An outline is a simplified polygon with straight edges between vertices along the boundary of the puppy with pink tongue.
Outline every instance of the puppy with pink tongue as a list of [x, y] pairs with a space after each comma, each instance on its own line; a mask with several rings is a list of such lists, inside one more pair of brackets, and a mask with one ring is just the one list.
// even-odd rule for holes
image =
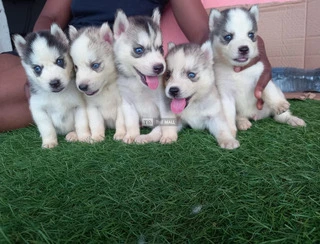
[[[123, 139], [124, 143], [144, 143], [153, 142], [170, 143], [177, 140], [177, 127], [173, 123], [167, 124], [161, 124], [162, 120], [175, 120], [175, 115], [170, 110], [169, 99], [165, 97], [163, 85], [159, 82], [159, 78], [163, 75], [166, 66], [163, 54], [162, 41], [162, 37], [160, 29], [160, 13], [157, 8], [153, 13], [152, 17], [141, 16], [127, 17], [121, 9], [117, 13], [113, 29], [115, 41], [113, 47], [118, 76], [117, 83], [122, 100], [122, 109], [124, 116], [127, 132]], [[143, 135], [140, 134], [140, 124], [154, 127], [149, 134]]]
[[213, 67], [213, 56], [211, 44], [208, 41], [201, 46], [196, 44], [184, 44], [176, 45], [169, 42], [168, 49], [169, 51], [166, 57], [167, 71], [164, 76], [165, 82], [165, 92], [167, 97], [171, 99], [170, 109], [177, 116], [179, 123], [179, 129], [185, 125], [189, 125], [192, 129], [207, 129], [216, 139], [221, 148], [232, 149], [239, 147], [239, 143], [232, 134], [230, 129], [226, 121], [225, 115], [221, 103], [220, 96], [216, 88]]

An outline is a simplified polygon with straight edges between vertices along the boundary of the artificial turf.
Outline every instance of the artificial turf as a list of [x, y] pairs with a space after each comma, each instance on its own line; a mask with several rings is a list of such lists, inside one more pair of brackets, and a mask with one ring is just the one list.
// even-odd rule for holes
[[307, 127], [297, 128], [277, 123], [271, 119], [254, 122], [251, 130], [239, 132], [237, 136], [241, 144], [237, 150], [227, 150], [219, 148], [213, 137], [206, 131], [196, 131], [185, 128], [179, 135], [178, 142], [170, 145], [163, 145], [156, 143], [144, 145], [128, 145], [112, 140], [113, 130], [108, 131], [104, 142], [91, 145], [79, 143], [67, 143], [63, 137], [59, 137], [59, 146], [50, 150], [41, 149], [41, 140], [35, 126], [0, 134], [0, 243], [202, 243], [320, 243], [320, 102], [311, 100], [301, 101], [291, 100], [291, 110], [306, 121]]

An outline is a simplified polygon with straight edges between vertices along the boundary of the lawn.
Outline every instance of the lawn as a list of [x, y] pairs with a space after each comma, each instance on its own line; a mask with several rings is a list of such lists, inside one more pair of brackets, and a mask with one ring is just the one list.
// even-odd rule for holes
[[196, 131], [185, 128], [179, 135], [178, 142], [170, 145], [163, 145], [156, 143], [144, 145], [128, 145], [112, 140], [114, 131], [108, 131], [104, 142], [91, 145], [65, 142], [63, 137], [59, 137], [59, 146], [50, 150], [41, 149], [41, 140], [35, 126], [0, 134], [0, 243], [202, 243], [320, 243], [320, 102], [312, 100], [301, 101], [291, 100], [291, 110], [306, 121], [308, 127], [296, 128], [277, 123], [271, 119], [255, 122], [250, 130], [237, 133], [241, 148], [232, 151], [219, 148], [213, 137], [206, 131]]

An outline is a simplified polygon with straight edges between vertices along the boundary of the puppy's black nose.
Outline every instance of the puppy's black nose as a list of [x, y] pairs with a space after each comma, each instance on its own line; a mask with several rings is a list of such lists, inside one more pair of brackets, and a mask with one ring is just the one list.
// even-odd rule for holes
[[81, 91], [87, 91], [88, 89], [88, 85], [86, 84], [81, 84], [78, 86]]
[[175, 97], [179, 94], [180, 90], [178, 87], [170, 87], [169, 90], [169, 94], [174, 97]]
[[164, 69], [164, 65], [162, 64], [158, 64], [154, 66], [153, 67], [153, 71], [157, 74], [163, 73], [162, 72]]
[[243, 55], [249, 54], [248, 53], [249, 51], [249, 47], [247, 46], [242, 46], [240, 47], [239, 48], [239, 53]]
[[55, 80], [51, 80], [49, 84], [52, 88], [56, 88], [55, 89], [60, 87], [61, 85], [61, 83], [59, 79], [53, 79]]

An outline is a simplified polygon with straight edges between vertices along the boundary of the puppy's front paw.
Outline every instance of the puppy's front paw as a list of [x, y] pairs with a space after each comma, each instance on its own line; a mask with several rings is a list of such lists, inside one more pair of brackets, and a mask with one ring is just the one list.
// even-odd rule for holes
[[46, 142], [43, 142], [42, 144], [42, 148], [46, 149], [50, 149], [55, 147], [59, 144], [57, 143], [59, 142], [55, 141], [48, 142], [50, 141]]
[[123, 140], [124, 136], [125, 138], [126, 132], [124, 131], [116, 131], [116, 132], [113, 137], [113, 139], [118, 141]]
[[240, 118], [242, 119], [237, 119], [237, 129], [240, 130], [249, 130], [247, 129], [251, 128], [252, 124], [251, 123], [248, 119], [244, 118]]
[[105, 135], [103, 134], [98, 134], [96, 135], [92, 135], [91, 138], [90, 143], [95, 143], [104, 141], [105, 137]]
[[122, 140], [124, 143], [128, 144], [132, 144], [135, 140], [136, 137], [140, 135], [128, 134], [126, 134]]
[[287, 123], [292, 126], [300, 126], [302, 127], [306, 126], [306, 125], [305, 121], [295, 116], [292, 116], [292, 117], [288, 119]]
[[277, 115], [281, 114], [285, 112], [289, 109], [290, 105], [291, 104], [287, 101], [286, 100], [279, 102], [276, 106], [272, 108], [273, 112], [276, 114], [274, 115]]
[[170, 135], [163, 135], [160, 139], [160, 143], [163, 144], [169, 144], [177, 141], [178, 137], [178, 135], [177, 134], [174, 134]]
[[78, 137], [75, 131], [71, 131], [73, 132], [69, 132], [66, 136], [66, 138], [65, 136], [66, 141], [70, 142], [74, 142], [78, 141]]
[[92, 142], [91, 141], [91, 137], [90, 133], [81, 133], [83, 134], [79, 134], [78, 137], [78, 141], [88, 143]]
[[140, 144], [144, 144], [152, 142], [151, 138], [147, 135], [140, 135], [136, 137], [134, 141], [136, 142], [134, 143]]
[[218, 142], [220, 147], [226, 149], [235, 149], [239, 147], [240, 145], [239, 141], [233, 138], [234, 139], [227, 139], [219, 140], [219, 142]]

